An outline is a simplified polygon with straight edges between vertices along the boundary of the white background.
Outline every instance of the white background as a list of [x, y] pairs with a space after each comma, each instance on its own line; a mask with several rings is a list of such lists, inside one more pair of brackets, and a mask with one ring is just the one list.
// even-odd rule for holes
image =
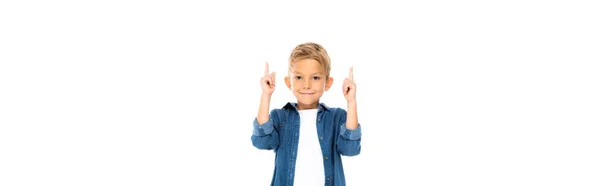
[[332, 61], [333, 88], [323, 96], [322, 101], [333, 107], [346, 107], [340, 86], [351, 65], [355, 67], [359, 120], [363, 126], [362, 154], [344, 158], [348, 186], [373, 185], [600, 185], [600, 33], [600, 6], [593, 1], [403, 1], [394, 3], [308, 2], [281, 3], [277, 1], [202, 3], [193, 1], [4, 1], [0, 2], [0, 185], [269, 185], [272, 176], [274, 152], [254, 149], [250, 140], [253, 119], [257, 113], [260, 91], [259, 81], [266, 60], [277, 74], [277, 88], [270, 108], [278, 108], [288, 101], [295, 101], [283, 82], [289, 53], [297, 44], [309, 41], [320, 43], [329, 51]]

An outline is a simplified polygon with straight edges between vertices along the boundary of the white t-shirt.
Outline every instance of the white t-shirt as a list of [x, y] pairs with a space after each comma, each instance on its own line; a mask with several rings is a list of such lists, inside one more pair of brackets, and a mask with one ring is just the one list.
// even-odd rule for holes
[[300, 118], [300, 128], [299, 137], [298, 152], [295, 170], [294, 186], [309, 186], [324, 185], [325, 181], [324, 170], [324, 162], [318, 135], [317, 130], [317, 109], [310, 109], [306, 110], [299, 110]]

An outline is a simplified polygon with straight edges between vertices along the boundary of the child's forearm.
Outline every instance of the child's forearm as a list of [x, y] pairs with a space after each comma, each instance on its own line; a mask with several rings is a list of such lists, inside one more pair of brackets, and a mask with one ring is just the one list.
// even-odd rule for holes
[[270, 95], [262, 94], [257, 118], [257, 122], [261, 125], [265, 123], [269, 120], [269, 109], [271, 96]]
[[349, 101], [348, 103], [348, 107], [346, 123], [346, 128], [352, 130], [358, 128], [357, 110], [357, 106], [356, 101]]

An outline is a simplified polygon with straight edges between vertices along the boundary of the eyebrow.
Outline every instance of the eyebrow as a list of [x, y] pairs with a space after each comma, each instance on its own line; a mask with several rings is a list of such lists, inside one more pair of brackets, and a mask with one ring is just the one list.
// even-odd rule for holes
[[[320, 72], [316, 72], [318, 73], [314, 73], [311, 75], [317, 75], [317, 74], [321, 75], [324, 73]], [[297, 74], [303, 75], [305, 74], [295, 71], [292, 73]]]

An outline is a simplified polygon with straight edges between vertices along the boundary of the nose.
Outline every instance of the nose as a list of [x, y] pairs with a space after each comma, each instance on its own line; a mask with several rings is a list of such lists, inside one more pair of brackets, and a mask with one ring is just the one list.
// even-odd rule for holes
[[303, 90], [304, 89], [310, 89], [310, 82], [307, 78], [304, 82]]

